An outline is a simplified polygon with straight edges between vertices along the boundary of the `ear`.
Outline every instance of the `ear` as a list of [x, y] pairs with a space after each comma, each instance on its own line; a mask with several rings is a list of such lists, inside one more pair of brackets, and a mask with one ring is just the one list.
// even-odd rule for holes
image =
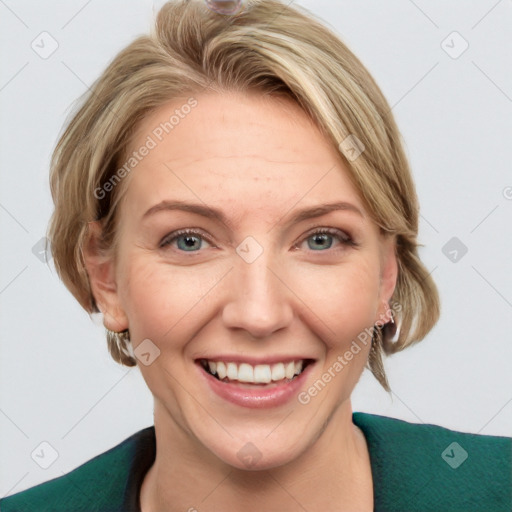
[[119, 332], [128, 328], [128, 319], [121, 305], [120, 299], [115, 278], [115, 268], [113, 255], [106, 255], [100, 248], [100, 244], [102, 229], [101, 221], [95, 221], [88, 224], [88, 235], [82, 251], [83, 256], [90, 283], [93, 296], [99, 309], [103, 314], [103, 322], [106, 328], [115, 332]]
[[380, 304], [378, 310], [378, 318], [376, 319], [379, 323], [384, 324], [390, 321], [390, 307], [389, 303], [394, 292], [396, 286], [398, 274], [398, 263], [396, 253], [396, 241], [395, 237], [387, 236], [382, 242], [380, 260], [381, 265], [380, 288], [379, 300]]

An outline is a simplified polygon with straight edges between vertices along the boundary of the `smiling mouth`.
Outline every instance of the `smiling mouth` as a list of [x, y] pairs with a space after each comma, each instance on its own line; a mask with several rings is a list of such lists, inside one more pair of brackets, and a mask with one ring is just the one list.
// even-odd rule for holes
[[303, 359], [272, 364], [263, 364], [253, 365], [246, 363], [240, 363], [200, 359], [199, 363], [206, 372], [222, 382], [231, 383], [229, 382], [256, 385], [267, 385], [277, 383], [290, 382], [301, 374], [309, 364], [313, 363], [313, 359]]

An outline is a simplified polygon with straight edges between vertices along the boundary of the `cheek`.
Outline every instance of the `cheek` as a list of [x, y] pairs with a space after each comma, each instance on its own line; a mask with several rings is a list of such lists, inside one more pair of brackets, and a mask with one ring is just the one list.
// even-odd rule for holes
[[208, 292], [220, 280], [215, 276], [219, 273], [212, 269], [201, 269], [189, 267], [173, 268], [169, 265], [141, 255], [135, 255], [123, 268], [121, 285], [119, 291], [122, 298], [124, 308], [129, 320], [131, 338], [135, 346], [146, 337], [158, 343], [162, 340], [180, 340], [184, 334], [202, 323], [202, 316], [207, 316]]
[[379, 303], [379, 266], [371, 260], [359, 261], [357, 265], [340, 265], [336, 267], [317, 267], [314, 272], [306, 272], [298, 273], [297, 286], [297, 294], [307, 307], [311, 320], [310, 324], [315, 325], [317, 332], [329, 348], [338, 348], [342, 345], [348, 344], [367, 328], [373, 326]]
[[[217, 296], [229, 280], [222, 281], [230, 265], [223, 263], [175, 268], [143, 253], [133, 253], [120, 264], [119, 292], [123, 307], [128, 317], [131, 337], [134, 348], [143, 340], [148, 338], [160, 346], [165, 343], [167, 349], [180, 349], [197, 334], [199, 330], [216, 316], [221, 314], [222, 302]], [[342, 345], [350, 344], [364, 329], [373, 325], [378, 307], [379, 265], [374, 258], [357, 255], [353, 259], [338, 265], [326, 265], [296, 264], [282, 269], [283, 280], [289, 283], [293, 293], [283, 290], [297, 316], [302, 318], [302, 322], [322, 340], [328, 348], [338, 348]]]

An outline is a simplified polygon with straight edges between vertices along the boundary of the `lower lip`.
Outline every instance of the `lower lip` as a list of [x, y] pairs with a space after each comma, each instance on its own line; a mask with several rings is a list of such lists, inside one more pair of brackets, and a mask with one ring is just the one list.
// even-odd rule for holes
[[199, 371], [211, 389], [221, 398], [236, 405], [249, 408], [267, 408], [276, 407], [285, 404], [293, 398], [297, 396], [303, 383], [313, 364], [311, 362], [302, 373], [290, 381], [270, 387], [255, 384], [252, 388], [248, 387], [243, 387], [235, 382], [225, 382], [221, 381], [202, 368], [201, 364], [197, 365]]

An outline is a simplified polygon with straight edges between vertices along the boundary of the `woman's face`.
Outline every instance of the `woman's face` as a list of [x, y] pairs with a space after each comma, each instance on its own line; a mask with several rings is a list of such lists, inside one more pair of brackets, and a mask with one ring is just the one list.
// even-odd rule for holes
[[[188, 100], [170, 102], [142, 121], [129, 152], [137, 151], [140, 159], [130, 175], [120, 212], [114, 291], [101, 302], [117, 319], [116, 328], [128, 327], [140, 369], [155, 398], [155, 417], [180, 434], [186, 446], [237, 467], [273, 467], [293, 460], [313, 445], [329, 421], [335, 421], [337, 411], [346, 404], [367, 360], [370, 344], [357, 337], [383, 317], [397, 277], [393, 243], [382, 238], [363, 205], [337, 152], [295, 104], [254, 95], [228, 93], [196, 96], [196, 107], [180, 109]], [[177, 109], [182, 114], [170, 130], [166, 124]]]

